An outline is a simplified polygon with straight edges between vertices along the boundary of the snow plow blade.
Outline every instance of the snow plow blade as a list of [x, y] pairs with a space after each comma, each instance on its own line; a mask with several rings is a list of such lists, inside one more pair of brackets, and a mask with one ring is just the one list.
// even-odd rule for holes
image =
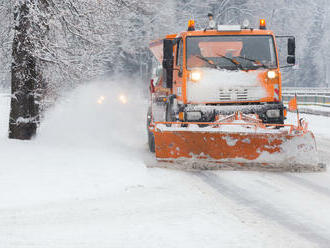
[[[262, 169], [274, 171], [323, 171], [326, 167], [319, 163], [316, 145], [314, 137], [311, 132], [288, 125], [285, 130], [266, 127], [236, 125], [232, 123], [225, 123], [220, 126], [212, 124], [213, 125], [202, 129], [196, 125], [185, 127], [174, 124], [170, 127], [160, 123], [155, 125], [154, 132], [156, 157], [160, 167], [177, 167], [185, 169], [226, 169], [245, 170], [247, 169], [258, 170]], [[236, 128], [240, 131], [228, 131]]]

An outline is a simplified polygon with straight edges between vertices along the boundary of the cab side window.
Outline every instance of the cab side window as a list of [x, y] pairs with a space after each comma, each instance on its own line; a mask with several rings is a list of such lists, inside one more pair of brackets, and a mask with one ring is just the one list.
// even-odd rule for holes
[[183, 64], [183, 42], [181, 39], [178, 45], [177, 54], [177, 63], [175, 63], [179, 66], [182, 66]]

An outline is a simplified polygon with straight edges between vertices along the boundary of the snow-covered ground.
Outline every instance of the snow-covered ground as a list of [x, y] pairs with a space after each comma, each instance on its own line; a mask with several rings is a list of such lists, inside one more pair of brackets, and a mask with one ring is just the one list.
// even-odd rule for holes
[[[29, 142], [7, 140], [9, 98], [0, 94], [0, 248], [89, 247], [93, 248], [114, 247], [190, 247], [295, 247], [330, 247], [330, 172], [308, 174], [216, 171], [210, 172], [190, 172], [162, 169], [147, 169], [143, 161], [148, 156], [145, 133], [146, 104], [136, 87], [128, 86], [121, 82], [113, 82], [108, 84], [94, 84], [80, 88], [47, 113], [36, 139]], [[322, 160], [327, 162], [330, 157], [330, 118], [306, 115], [312, 129], [316, 135]], [[296, 115], [290, 114], [293, 121]]]

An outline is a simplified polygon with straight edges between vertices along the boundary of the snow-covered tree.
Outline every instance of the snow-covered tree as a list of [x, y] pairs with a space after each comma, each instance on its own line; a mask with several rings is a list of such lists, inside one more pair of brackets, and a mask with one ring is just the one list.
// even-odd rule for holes
[[0, 0], [0, 14], [1, 18], [0, 33], [0, 89], [3, 87], [8, 88], [10, 85], [10, 76], [11, 56], [11, 46], [13, 38], [12, 39], [13, 12], [12, 1], [4, 0]]
[[12, 92], [11, 103], [11, 108], [9, 124], [9, 137], [17, 139], [30, 139], [36, 133], [36, 129], [39, 118], [39, 105], [38, 101], [43, 94], [43, 90], [45, 87], [45, 82], [43, 81], [42, 62], [37, 55], [45, 49], [44, 42], [46, 39], [49, 28], [48, 25], [48, 9], [49, 5], [47, 0], [41, 0], [36, 2], [27, 0], [16, 2], [14, 8], [14, 36], [12, 48], [11, 83]]

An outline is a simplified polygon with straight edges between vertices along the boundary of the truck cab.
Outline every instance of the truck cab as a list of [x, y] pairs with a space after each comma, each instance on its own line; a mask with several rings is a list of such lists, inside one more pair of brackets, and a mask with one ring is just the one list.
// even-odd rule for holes
[[[169, 122], [181, 121], [186, 122], [214, 122], [219, 115], [228, 115], [239, 111], [245, 114], [257, 114], [263, 123], [276, 124], [283, 124], [286, 112], [282, 102], [281, 85], [281, 75], [275, 34], [266, 28], [265, 21], [261, 20], [259, 29], [255, 29], [236, 25], [219, 25], [216, 30], [195, 30], [193, 21], [189, 22], [188, 31], [173, 35], [168, 35], [165, 39], [157, 41], [151, 43], [150, 48], [161, 63], [163, 68], [163, 86], [167, 89], [165, 113], [165, 120]], [[295, 64], [295, 37], [288, 37], [288, 64]]]

